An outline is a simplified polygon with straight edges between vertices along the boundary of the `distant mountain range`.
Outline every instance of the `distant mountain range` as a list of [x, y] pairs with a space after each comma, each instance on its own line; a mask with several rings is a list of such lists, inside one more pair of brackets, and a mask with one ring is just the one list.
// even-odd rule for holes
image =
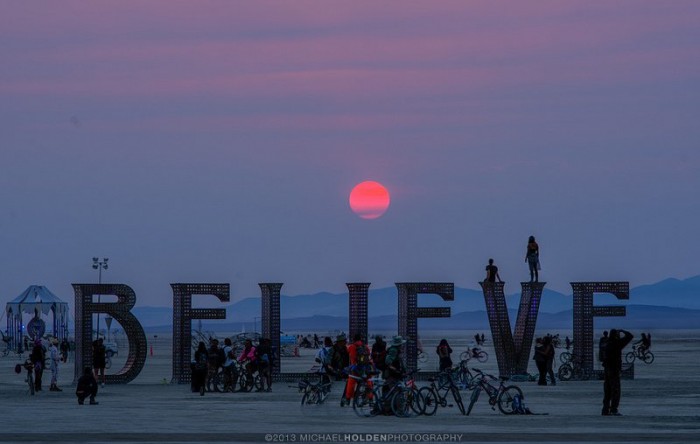
[[[630, 328], [698, 328], [700, 324], [700, 275], [686, 280], [667, 279], [654, 284], [631, 288], [629, 301], [619, 301], [611, 295], [600, 295], [595, 304], [602, 305], [626, 305], [628, 309], [626, 320], [598, 318], [595, 326], [624, 324]], [[335, 328], [347, 325], [348, 299], [347, 293], [335, 294], [325, 292], [307, 295], [289, 296], [282, 295], [280, 300], [283, 329], [296, 330], [300, 327], [312, 325], [316, 328], [325, 329], [325, 325]], [[445, 302], [435, 295], [419, 295], [419, 305], [451, 307], [452, 317], [448, 319], [421, 319], [421, 328], [438, 328], [442, 329], [467, 328], [483, 329], [488, 327], [482, 291], [473, 289], [455, 288], [455, 301]], [[544, 289], [537, 326], [549, 328], [570, 328], [572, 321], [572, 296]], [[369, 291], [369, 304], [370, 326], [377, 329], [395, 329], [398, 302], [396, 288], [388, 287]], [[250, 297], [224, 307], [228, 313], [225, 321], [217, 321], [217, 328], [229, 324], [238, 331], [244, 323], [246, 329], [253, 330], [255, 317], [259, 323], [260, 311], [260, 297]], [[134, 307], [133, 312], [142, 324], [150, 330], [154, 327], [169, 328], [172, 324], [172, 307]], [[512, 323], [514, 320], [520, 298], [520, 292], [506, 295]]]

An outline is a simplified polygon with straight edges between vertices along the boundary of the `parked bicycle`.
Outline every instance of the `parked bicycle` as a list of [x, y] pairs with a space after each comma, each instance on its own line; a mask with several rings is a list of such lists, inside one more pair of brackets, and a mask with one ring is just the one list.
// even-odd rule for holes
[[301, 400], [301, 405], [302, 409], [314, 408], [323, 405], [325, 401], [330, 393], [332, 385], [332, 382], [323, 382], [324, 374], [316, 372], [318, 379], [317, 381], [311, 381], [307, 378], [300, 381], [298, 385], [299, 392], [303, 393]]
[[461, 395], [458, 388], [453, 379], [451, 372], [441, 372], [437, 380], [434, 378], [429, 378], [430, 385], [422, 388], [418, 391], [423, 398], [425, 406], [423, 412], [426, 416], [431, 416], [435, 414], [438, 406], [444, 407], [451, 407], [455, 404], [448, 404], [448, 394], [451, 394], [454, 401], [462, 414], [465, 414], [464, 406]]
[[630, 364], [634, 362], [637, 359], [641, 359], [644, 363], [649, 364], [653, 363], [655, 357], [653, 353], [649, 350], [643, 347], [639, 346], [633, 346], [632, 351], [628, 352], [625, 357], [626, 362]]
[[563, 381], [568, 381], [572, 379], [579, 380], [588, 380], [592, 378], [592, 373], [588, 369], [584, 369], [581, 358], [576, 355], [571, 355], [568, 361], [560, 366], [557, 372], [558, 378]]
[[[489, 397], [489, 403], [494, 411], [497, 405], [498, 409], [504, 414], [511, 414], [515, 413], [516, 403], [520, 404], [524, 398], [522, 391], [518, 386], [514, 385], [505, 386], [503, 382], [508, 379], [504, 377], [499, 378], [485, 373], [476, 368], [472, 369], [477, 373], [478, 379], [478, 386], [473, 390], [468, 408], [466, 414], [469, 415], [483, 390]], [[496, 381], [500, 379], [500, 385], [496, 386], [490, 381]]]
[[461, 361], [468, 361], [474, 359], [481, 363], [487, 362], [488, 356], [487, 352], [477, 348], [473, 349], [470, 349], [461, 353], [460, 358]]
[[[396, 383], [389, 390], [384, 390], [384, 380], [378, 377], [362, 376], [358, 376], [350, 374], [349, 377], [357, 381], [355, 392], [352, 405], [355, 413], [361, 417], [368, 417], [375, 416], [390, 410], [395, 415], [401, 417], [406, 414], [406, 408], [410, 409], [414, 408], [417, 409], [416, 414], [421, 414], [420, 405], [417, 403], [410, 403], [405, 399], [404, 386], [400, 383]], [[400, 397], [400, 401], [394, 402], [396, 396]]]
[[472, 390], [476, 387], [477, 383], [476, 375], [469, 370], [468, 365], [468, 361], [464, 360], [459, 363], [459, 365], [452, 368], [452, 377], [455, 383], [460, 390]]

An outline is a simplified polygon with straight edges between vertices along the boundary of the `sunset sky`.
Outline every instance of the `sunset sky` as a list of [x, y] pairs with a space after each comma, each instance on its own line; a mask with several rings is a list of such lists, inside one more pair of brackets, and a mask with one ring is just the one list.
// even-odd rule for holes
[[[0, 303], [12, 299], [31, 284], [45, 285], [65, 300], [73, 301], [71, 283], [96, 282], [92, 256], [111, 258], [103, 281], [132, 285], [140, 305], [171, 305], [170, 282], [230, 282], [233, 300], [259, 295], [258, 282], [284, 282], [283, 294], [344, 291], [346, 282], [367, 281], [376, 289], [401, 281], [446, 281], [476, 289], [489, 256], [495, 258], [508, 293], [520, 291], [518, 282], [529, 278], [524, 259], [527, 237], [534, 234], [541, 245], [542, 278], [554, 290], [570, 293], [570, 280], [629, 280], [633, 286], [673, 277], [684, 278], [700, 274], [700, 122], [700, 1], [449, 1], [257, 2], [205, 1], [33, 2], [1, 0], [0, 27]], [[381, 182], [391, 193], [391, 206], [380, 219], [362, 219], [351, 211], [347, 199], [354, 185], [366, 180]]]

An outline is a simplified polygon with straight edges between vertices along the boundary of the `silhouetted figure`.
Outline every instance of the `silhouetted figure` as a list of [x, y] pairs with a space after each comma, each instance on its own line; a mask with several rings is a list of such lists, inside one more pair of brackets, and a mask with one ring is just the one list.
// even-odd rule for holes
[[208, 366], [209, 356], [204, 342], [199, 342], [198, 348], [195, 352], [194, 361], [191, 367], [192, 369], [192, 381], [191, 388], [193, 392], [199, 392], [202, 397], [205, 391], [206, 379], [208, 372]]
[[620, 380], [622, 364], [622, 350], [630, 343], [633, 338], [632, 334], [625, 330], [620, 330], [612, 329], [605, 349], [605, 358], [603, 362], [604, 370], [604, 395], [602, 415], [622, 416], [618, 410], [620, 400], [621, 392]]
[[272, 363], [272, 353], [271, 340], [267, 338], [261, 338], [258, 347], [255, 348], [256, 360], [258, 367], [258, 371], [261, 377], [261, 387], [256, 391], [263, 391], [270, 392], [271, 390], [272, 379], [271, 375]]
[[99, 377], [101, 374], [102, 380], [102, 387], [104, 387], [106, 379], [105, 375], [106, 359], [106, 347], [104, 346], [103, 339], [99, 338], [93, 342], [93, 365], [95, 380], [99, 382]]
[[608, 341], [609, 339], [608, 332], [607, 330], [603, 332], [603, 336], [600, 338], [599, 343], [599, 349], [598, 358], [601, 363], [605, 362], [606, 354], [606, 350]]
[[78, 404], [83, 405], [86, 398], [90, 398], [89, 405], [97, 405], [98, 403], [95, 399], [98, 389], [98, 385], [96, 380], [90, 367], [85, 367], [83, 375], [79, 378], [76, 390], [76, 395], [78, 398]]
[[482, 332], [481, 337], [480, 345], [483, 346], [485, 343], [485, 336]]
[[453, 364], [451, 359], [451, 355], [453, 351], [449, 345], [446, 339], [442, 339], [437, 347], [436, 352], [439, 358], [439, 371], [450, 370]]
[[638, 346], [642, 354], [644, 354], [648, 351], [651, 346], [651, 335], [649, 334], [642, 333], [641, 335], [641, 339], [633, 344], [637, 346]]
[[383, 339], [381, 335], [376, 335], [374, 345], [373, 343], [371, 352], [372, 360], [378, 370], [382, 372], [386, 369], [385, 360], [387, 350], [387, 344]]
[[60, 345], [60, 349], [62, 362], [66, 363], [68, 360], [68, 355], [70, 348], [70, 346], [66, 338], [64, 338], [61, 343]]
[[547, 357], [543, 338], [537, 338], [535, 343], [534, 360], [538, 369], [539, 375], [538, 385], [546, 386], [547, 384], [546, 380], [547, 372]]
[[555, 358], [555, 347], [551, 336], [547, 335], [543, 340], [544, 348], [544, 352], [546, 360], [545, 370], [551, 381], [551, 385], [556, 385], [556, 381], [553, 369], [553, 366]]
[[499, 283], [502, 281], [498, 273], [498, 267], [494, 265], [494, 260], [490, 258], [486, 267], [486, 275], [485, 282], [495, 283], [497, 279]]
[[40, 339], [37, 339], [34, 344], [34, 346], [30, 355], [30, 360], [34, 368], [34, 372], [35, 374], [34, 379], [35, 387], [35, 391], [42, 391], [42, 377], [44, 369], [45, 363], [45, 352]]
[[566, 336], [565, 341], [565, 346], [566, 350], [570, 350], [572, 343], [572, 342], [568, 336]]
[[530, 278], [530, 282], [538, 282], [538, 272], [540, 268], [539, 259], [539, 247], [536, 241], [534, 236], [530, 236], [528, 241], [525, 259], [529, 266]]

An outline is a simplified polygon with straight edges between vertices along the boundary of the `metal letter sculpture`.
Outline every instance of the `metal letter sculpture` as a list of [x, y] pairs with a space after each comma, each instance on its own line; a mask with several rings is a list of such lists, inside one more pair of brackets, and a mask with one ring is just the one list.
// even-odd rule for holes
[[487, 313], [494, 343], [500, 376], [509, 377], [515, 374], [526, 374], [527, 370], [532, 343], [538, 314], [542, 291], [546, 282], [521, 282], [522, 290], [520, 304], [515, 326], [515, 335], [512, 334], [504, 293], [504, 282], [480, 282], [485, 300]]
[[173, 323], [172, 378], [171, 383], [185, 384], [191, 382], [191, 370], [190, 365], [192, 353], [192, 332], [191, 319], [226, 319], [226, 310], [209, 308], [203, 309], [192, 309], [192, 295], [214, 295], [222, 302], [228, 302], [230, 298], [230, 284], [206, 284], [176, 283], [171, 285], [173, 292]]
[[259, 283], [262, 295], [261, 312], [261, 321], [262, 337], [271, 339], [272, 349], [277, 352], [273, 353], [272, 372], [273, 377], [278, 376], [281, 370], [281, 365], [280, 316], [280, 290], [284, 283]]
[[[76, 350], [74, 376], [74, 384], [83, 375], [84, 367], [92, 367], [92, 314], [97, 313], [103, 313], [111, 315], [124, 329], [128, 342], [128, 355], [123, 368], [114, 374], [106, 374], [106, 383], [114, 384], [119, 383], [125, 384], [136, 378], [145, 364], [147, 352], [147, 345], [146, 336], [140, 323], [130, 311], [134, 307], [136, 300], [135, 293], [131, 287], [121, 284], [73, 284], [75, 296], [75, 330]], [[114, 295], [118, 298], [117, 302], [93, 302], [93, 295]]]
[[[570, 282], [573, 289], [573, 355], [580, 357], [581, 373], [586, 379], [594, 374], [594, 340], [593, 317], [605, 317], [626, 316], [626, 306], [593, 306], [593, 293], [611, 293], [619, 299], [629, 299], [629, 282]], [[633, 377], [633, 368], [631, 366], [622, 376]]]
[[417, 342], [418, 338], [417, 329], [417, 318], [429, 318], [450, 317], [450, 307], [417, 307], [417, 294], [436, 294], [446, 301], [454, 301], [454, 283], [396, 283], [398, 291], [398, 309], [399, 313], [398, 322], [398, 331], [400, 336], [408, 339], [405, 349], [405, 355], [406, 365], [409, 370], [415, 370], [417, 367]]
[[368, 289], [371, 283], [347, 283], [349, 294], [349, 337], [351, 341], [357, 333], [362, 335], [366, 343], [369, 343], [368, 332]]

